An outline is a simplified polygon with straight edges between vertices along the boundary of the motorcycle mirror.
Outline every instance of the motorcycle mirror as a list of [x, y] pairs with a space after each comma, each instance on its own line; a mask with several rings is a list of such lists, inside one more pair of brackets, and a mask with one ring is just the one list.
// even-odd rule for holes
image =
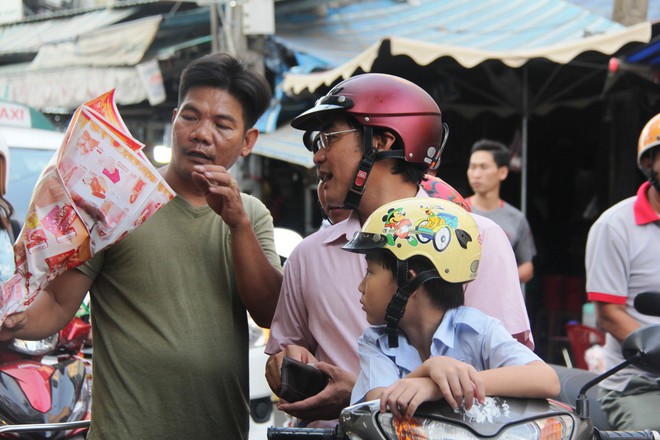
[[640, 313], [652, 316], [660, 316], [660, 292], [654, 291], [646, 291], [648, 292], [643, 292], [636, 295], [634, 301], [634, 308]]
[[589, 417], [589, 404], [586, 393], [590, 388], [622, 369], [632, 364], [638, 367], [656, 374], [660, 374], [660, 338], [658, 338], [660, 330], [660, 325], [651, 325], [653, 326], [642, 327], [631, 333], [622, 343], [622, 355], [626, 360], [620, 364], [605, 372], [587, 383], [581, 388], [576, 401], [576, 414], [580, 417], [584, 419]]
[[629, 360], [634, 359], [632, 364], [640, 368], [655, 374], [660, 374], [660, 325], [654, 325], [645, 327], [638, 329], [629, 335], [622, 343], [622, 354], [625, 359]]

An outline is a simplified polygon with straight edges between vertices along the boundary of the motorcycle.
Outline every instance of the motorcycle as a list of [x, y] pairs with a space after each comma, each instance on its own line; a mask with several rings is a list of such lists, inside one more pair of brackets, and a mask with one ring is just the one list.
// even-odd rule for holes
[[[474, 440], [486, 438], [502, 440], [564, 440], [613, 439], [618, 438], [660, 440], [660, 432], [651, 430], [637, 431], [611, 431], [604, 415], [596, 405], [593, 416], [590, 411], [590, 402], [595, 400], [594, 386], [630, 364], [660, 374], [660, 324], [638, 329], [626, 338], [622, 345], [622, 353], [625, 361], [600, 375], [581, 370], [586, 374], [563, 376], [576, 370], [561, 367], [556, 369], [562, 383], [562, 395], [558, 398], [567, 400], [488, 397], [484, 404], [475, 404], [468, 412], [463, 408], [454, 410], [443, 400], [425, 403], [420, 406], [412, 419], [395, 418], [390, 412], [379, 413], [379, 400], [355, 404], [342, 410], [336, 428], [307, 428], [269, 427], [267, 437], [271, 440], [298, 439], [341, 440], [442, 439]], [[642, 313], [660, 314], [660, 292], [644, 294], [643, 302], [654, 305], [638, 310]], [[574, 401], [570, 388], [578, 386], [579, 390]]]
[[90, 424], [91, 394], [91, 376], [90, 363], [80, 354], [92, 326], [77, 316], [61, 331], [47, 338], [36, 341], [14, 339], [0, 346], [0, 438], [51, 439], [84, 439]]

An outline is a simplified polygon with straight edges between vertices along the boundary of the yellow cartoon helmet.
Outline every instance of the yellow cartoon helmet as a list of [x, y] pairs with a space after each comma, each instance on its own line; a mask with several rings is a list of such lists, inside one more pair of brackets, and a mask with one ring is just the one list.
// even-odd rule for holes
[[639, 138], [638, 145], [637, 163], [640, 170], [648, 177], [649, 172], [644, 167], [642, 164], [642, 158], [654, 148], [660, 146], [660, 112], [648, 121], [642, 131]]
[[415, 197], [392, 202], [382, 206], [374, 211], [365, 222], [361, 230], [343, 248], [348, 251], [362, 253], [376, 249], [387, 249], [399, 260], [404, 261], [414, 256], [426, 257], [434, 266], [440, 278], [449, 283], [462, 283], [470, 281], [476, 277], [481, 253], [481, 240], [477, 224], [469, 213], [452, 202], [435, 198], [421, 198]]

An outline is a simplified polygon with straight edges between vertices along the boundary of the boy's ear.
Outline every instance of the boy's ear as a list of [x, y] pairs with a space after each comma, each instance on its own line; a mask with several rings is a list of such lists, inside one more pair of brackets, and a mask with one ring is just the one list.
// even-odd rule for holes
[[407, 278], [408, 281], [410, 281], [414, 279], [417, 275], [417, 273], [412, 269], [408, 269]]

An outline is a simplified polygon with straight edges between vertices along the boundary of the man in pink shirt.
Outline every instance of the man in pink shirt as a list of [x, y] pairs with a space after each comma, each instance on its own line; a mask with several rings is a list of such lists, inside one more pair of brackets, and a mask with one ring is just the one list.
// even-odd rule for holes
[[[360, 304], [358, 286], [366, 270], [366, 261], [359, 255], [348, 255], [342, 249], [371, 213], [387, 202], [410, 197], [428, 195], [420, 186], [426, 172], [437, 167], [448, 131], [436, 102], [422, 89], [410, 82], [394, 76], [379, 74], [366, 74], [351, 78], [337, 85], [311, 109], [295, 118], [291, 125], [306, 132], [303, 138], [308, 149], [312, 150], [329, 216], [336, 209], [353, 209], [349, 218], [315, 233], [303, 240], [289, 257], [266, 351], [270, 356], [265, 373], [275, 394], [281, 391], [280, 369], [284, 356], [314, 364], [329, 376], [329, 383], [319, 394], [297, 402], [280, 402], [279, 409], [303, 420], [331, 420], [338, 417], [340, 410], [349, 404], [351, 391], [360, 368], [357, 350], [357, 339], [368, 325]], [[508, 240], [501, 228], [486, 218], [475, 215], [483, 245], [479, 276], [466, 288], [465, 303], [501, 320], [512, 335], [532, 349], [533, 345], [529, 323], [518, 279], [516, 262]]]

